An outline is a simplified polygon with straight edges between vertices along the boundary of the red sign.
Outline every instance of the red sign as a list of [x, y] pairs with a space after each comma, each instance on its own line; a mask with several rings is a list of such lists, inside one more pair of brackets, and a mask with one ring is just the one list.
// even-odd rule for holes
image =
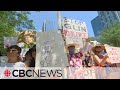
[[80, 38], [82, 36], [80, 32], [71, 30], [64, 30], [63, 32], [65, 36], [67, 36], [75, 38]]

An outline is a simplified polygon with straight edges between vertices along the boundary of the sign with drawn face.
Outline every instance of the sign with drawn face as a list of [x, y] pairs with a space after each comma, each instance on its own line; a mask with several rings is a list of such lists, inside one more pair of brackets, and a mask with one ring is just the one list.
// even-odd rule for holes
[[37, 32], [37, 37], [36, 41], [37, 39], [36, 46], [36, 67], [66, 67], [68, 65], [68, 61], [67, 56], [65, 52], [63, 38], [62, 40], [62, 35], [56, 32], [39, 32], [38, 34]]

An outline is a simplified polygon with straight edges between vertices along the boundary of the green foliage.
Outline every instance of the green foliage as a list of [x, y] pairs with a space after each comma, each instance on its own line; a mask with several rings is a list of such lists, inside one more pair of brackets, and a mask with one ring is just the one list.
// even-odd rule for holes
[[97, 39], [94, 37], [90, 37], [89, 40], [91, 41], [95, 41]]
[[99, 41], [103, 44], [108, 44], [113, 46], [120, 47], [120, 24], [118, 23], [113, 24], [111, 27], [110, 27], [104, 30], [103, 31], [100, 36], [100, 37]]
[[0, 11], [0, 51], [3, 52], [4, 52], [4, 42], [3, 44], [4, 40], [4, 37], [8, 37], [13, 36], [11, 37], [18, 36], [18, 33], [17, 35], [16, 31], [23, 30], [30, 30], [30, 29], [34, 30], [35, 28], [35, 26], [33, 24], [33, 20], [30, 20], [28, 17], [29, 14], [31, 14], [30, 11]]

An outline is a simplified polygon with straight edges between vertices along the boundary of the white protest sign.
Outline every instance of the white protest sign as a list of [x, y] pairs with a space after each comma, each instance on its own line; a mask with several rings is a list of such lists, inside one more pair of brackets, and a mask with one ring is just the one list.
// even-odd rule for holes
[[72, 42], [77, 43], [81, 49], [82, 47], [83, 49], [83, 45], [82, 38], [77, 39], [79, 38], [72, 38], [71, 36], [71, 38], [67, 36], [66, 39], [66, 45], [71, 43]]
[[93, 45], [88, 42], [87, 43], [85, 50], [87, 53], [87, 51], [91, 51], [94, 46], [95, 45]]
[[88, 32], [87, 27], [85, 22], [81, 22], [81, 25], [82, 37], [83, 38], [87, 39], [88, 37]]
[[93, 67], [89, 68], [85, 68], [76, 70], [75, 73], [74, 73], [68, 78], [72, 79], [70, 78], [79, 79], [96, 79], [95, 71], [96, 67], [95, 68]]
[[66, 37], [66, 45], [69, 44], [71, 43], [69, 42], [73, 42], [78, 44], [80, 48], [83, 48], [83, 42], [81, 37], [81, 33], [78, 31], [68, 30], [64, 30], [63, 32]]
[[120, 63], [120, 48], [116, 47], [105, 47], [109, 57], [111, 61], [111, 63]]
[[0, 56], [0, 63], [7, 63], [8, 59], [7, 56]]
[[21, 54], [19, 54], [23, 57], [25, 57], [26, 52], [30, 49], [28, 48], [22, 48]]
[[37, 32], [36, 52], [36, 67], [64, 67], [68, 66], [68, 61], [67, 54], [65, 52], [64, 43], [62, 37], [62, 35], [57, 33], [58, 32], [39, 32], [38, 34]]
[[12, 45], [17, 45], [17, 39], [19, 38], [15, 37], [4, 37], [4, 48], [10, 47]]
[[64, 17], [66, 18], [63, 18], [63, 31], [66, 30], [79, 31], [77, 32], [81, 33], [81, 38], [86, 38], [84, 39], [88, 38], [88, 31], [86, 25], [86, 23], [85, 22], [81, 22], [78, 20], [68, 18]]

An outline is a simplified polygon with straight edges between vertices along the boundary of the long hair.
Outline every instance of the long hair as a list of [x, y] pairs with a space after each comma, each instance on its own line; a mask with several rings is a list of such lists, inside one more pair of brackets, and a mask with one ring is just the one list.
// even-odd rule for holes
[[[30, 67], [35, 67], [35, 57], [34, 59], [33, 56], [31, 61], [30, 59], [29, 66]], [[31, 54], [32, 57], [32, 53], [34, 50], [36, 53], [36, 45], [35, 45], [30, 49], [29, 50]]]
[[2, 56], [2, 53], [0, 51], [0, 56]]

